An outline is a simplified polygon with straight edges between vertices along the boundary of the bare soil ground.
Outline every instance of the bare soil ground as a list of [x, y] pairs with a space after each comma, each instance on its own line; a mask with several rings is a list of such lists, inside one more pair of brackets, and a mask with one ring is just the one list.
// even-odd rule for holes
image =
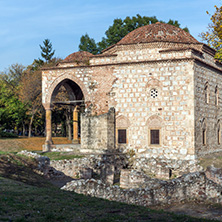
[[[45, 142], [45, 137], [33, 137], [29, 138], [25, 137], [18, 137], [20, 138], [12, 139], [0, 139], [0, 151], [17, 152], [21, 150], [37, 151], [41, 151], [42, 150], [42, 146]], [[55, 137], [54, 136], [53, 141], [55, 144], [67, 144], [71, 143], [71, 141], [64, 137]]]

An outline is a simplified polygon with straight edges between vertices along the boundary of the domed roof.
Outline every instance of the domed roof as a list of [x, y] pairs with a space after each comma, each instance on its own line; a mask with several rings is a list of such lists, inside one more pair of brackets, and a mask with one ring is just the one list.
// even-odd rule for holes
[[129, 33], [117, 43], [117, 45], [132, 44], [142, 43], [159, 42], [163, 42], [184, 43], [199, 43], [195, 38], [188, 33], [181, 29], [177, 27], [168, 24], [157, 22], [157, 23], [140, 27], [136, 29]]
[[74, 53], [73, 53], [66, 57], [63, 61], [64, 62], [74, 62], [78, 63], [81, 62], [85, 62], [89, 60], [89, 57], [93, 56], [93, 54], [89, 52], [85, 51], [79, 51]]

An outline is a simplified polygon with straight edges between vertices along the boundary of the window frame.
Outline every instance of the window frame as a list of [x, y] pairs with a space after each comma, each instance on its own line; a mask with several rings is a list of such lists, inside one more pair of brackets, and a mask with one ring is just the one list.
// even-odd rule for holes
[[215, 89], [215, 105], [218, 106], [219, 104], [219, 93], [218, 86], [216, 86]]
[[205, 98], [203, 99], [205, 99], [205, 103], [208, 104], [209, 104], [209, 86], [208, 81], [206, 84], [205, 82], [204, 90], [204, 94]]
[[207, 135], [206, 132], [206, 128], [203, 128], [202, 131], [202, 144], [205, 146], [207, 142], [207, 137], [206, 139]]
[[150, 144], [153, 145], [160, 145], [160, 130], [158, 129], [150, 129]]
[[[148, 142], [149, 146], [152, 146], [150, 147], [155, 146], [161, 146], [162, 144], [162, 139], [161, 134], [162, 136], [161, 128], [159, 127], [152, 127], [148, 129]], [[158, 130], [159, 132], [159, 143], [158, 144], [152, 143], [150, 142], [152, 142], [152, 138], [150, 137], [152, 137], [151, 132], [152, 130], [156, 130], [154, 131]]]
[[[127, 134], [127, 128], [118, 128], [117, 131], [117, 144], [123, 145], [128, 143], [127, 137], [128, 139]], [[122, 131], [125, 130], [125, 142], [119, 142], [119, 132], [121, 129]]]

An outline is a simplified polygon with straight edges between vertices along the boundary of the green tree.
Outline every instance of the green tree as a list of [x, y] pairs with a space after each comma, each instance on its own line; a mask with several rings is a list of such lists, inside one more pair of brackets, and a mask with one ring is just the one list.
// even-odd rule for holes
[[82, 51], [87, 51], [95, 55], [96, 54], [99, 52], [97, 45], [95, 42], [95, 40], [89, 37], [89, 36], [87, 33], [80, 38], [79, 50]]
[[[43, 46], [40, 45], [41, 51], [41, 55], [43, 59], [44, 59], [46, 63], [49, 63], [52, 58], [53, 58], [55, 51], [54, 49], [53, 51], [52, 44], [49, 39], [45, 39], [43, 42]], [[39, 59], [35, 61], [37, 62], [36, 63], [40, 65], [41, 65], [45, 64], [43, 62], [43, 60]]]
[[26, 106], [19, 100], [18, 95], [16, 92], [16, 90], [12, 90], [12, 86], [16, 80], [12, 79], [11, 78], [11, 82], [7, 81], [6, 83], [5, 79], [5, 75], [0, 75], [0, 128], [5, 129], [13, 129], [18, 130], [19, 128], [23, 129], [25, 119], [27, 118], [26, 113]]
[[17, 87], [18, 87], [21, 80], [22, 75], [25, 68], [23, 65], [19, 64], [12, 64], [10, 67], [3, 72], [1, 72], [1, 79], [6, 83], [7, 87], [10, 87], [12, 91], [17, 91]]
[[[221, 61], [222, 61], [222, 21], [222, 6], [220, 7], [215, 6], [216, 11], [215, 12], [212, 16], [211, 14], [211, 23], [208, 25], [207, 30], [208, 31], [203, 32], [199, 35], [201, 38], [203, 42], [204, 42], [208, 45], [216, 50], [217, 50], [217, 52], [215, 56], [215, 58]], [[209, 12], [206, 13], [209, 14]]]
[[[171, 20], [171, 19], [166, 23], [172, 25], [176, 27], [180, 28], [180, 23], [176, 20]], [[184, 28], [183, 29], [183, 30], [189, 33], [189, 29], [186, 27]]]

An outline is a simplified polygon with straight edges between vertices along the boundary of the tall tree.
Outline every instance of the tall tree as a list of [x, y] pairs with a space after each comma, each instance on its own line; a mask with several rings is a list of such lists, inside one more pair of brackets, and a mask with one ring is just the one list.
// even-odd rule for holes
[[[52, 58], [53, 58], [55, 51], [54, 49], [53, 51], [52, 44], [49, 39], [45, 39], [43, 42], [43, 46], [40, 45], [41, 51], [41, 55], [43, 59], [44, 59], [46, 63], [49, 63]], [[39, 61], [37, 59], [37, 62], [39, 62], [39, 64], [43, 65], [42, 61], [40, 58]]]
[[[31, 137], [32, 127], [35, 116], [38, 114], [38, 116], [42, 116], [44, 115], [40, 112], [43, 112], [42, 105], [42, 82], [41, 67], [55, 66], [54, 65], [61, 59], [53, 58], [47, 63], [42, 64], [44, 65], [38, 65], [34, 60], [33, 64], [27, 67], [22, 76], [20, 85], [19, 90], [19, 95], [20, 99], [26, 106], [28, 110], [27, 114], [29, 115], [29, 137]], [[39, 121], [34, 121], [38, 123], [39, 125]]]
[[[222, 61], [222, 25], [221, 27], [222, 19], [222, 6], [220, 7], [215, 6], [216, 11], [215, 12], [212, 16], [211, 14], [211, 23], [208, 25], [207, 30], [207, 31], [201, 33], [200, 36], [202, 40], [203, 41], [211, 47], [217, 50], [217, 52], [215, 56], [215, 58], [221, 61]], [[206, 13], [209, 14], [209, 12]]]
[[[101, 41], [96, 44], [94, 39], [89, 37], [88, 35], [82, 36], [80, 40], [81, 42], [79, 47], [81, 51], [82, 50], [91, 52], [92, 51], [90, 47], [82, 47], [82, 40], [84, 40], [84, 45], [90, 46], [94, 49], [95, 49], [93, 54], [95, 54], [99, 53], [106, 48], [118, 42], [126, 35], [130, 32], [139, 27], [158, 22], [159, 20], [154, 16], [153, 17], [141, 16], [138, 13], [137, 15], [132, 17], [132, 18], [128, 16], [124, 19], [123, 20], [119, 18], [118, 19], [114, 19], [113, 24], [113, 25], [109, 27], [107, 31], [105, 33], [105, 37], [103, 37]], [[179, 21], [175, 20], [175, 21], [170, 19], [167, 23], [178, 27], [180, 27]], [[183, 29], [188, 32], [189, 32], [188, 28], [186, 27]]]
[[42, 105], [41, 102], [41, 71], [39, 70], [37, 70], [33, 72], [31, 69], [31, 67], [27, 67], [29, 68], [25, 71], [21, 80], [20, 91], [20, 98], [23, 103], [25, 103], [28, 108], [28, 113], [26, 113], [30, 116], [29, 125], [29, 135], [27, 136], [31, 137], [32, 127], [32, 125], [34, 118], [35, 115]]
[[79, 50], [82, 51], [87, 51], [93, 54], [97, 54], [99, 52], [96, 42], [95, 44], [95, 40], [89, 37], [89, 36], [87, 33], [80, 38]]

